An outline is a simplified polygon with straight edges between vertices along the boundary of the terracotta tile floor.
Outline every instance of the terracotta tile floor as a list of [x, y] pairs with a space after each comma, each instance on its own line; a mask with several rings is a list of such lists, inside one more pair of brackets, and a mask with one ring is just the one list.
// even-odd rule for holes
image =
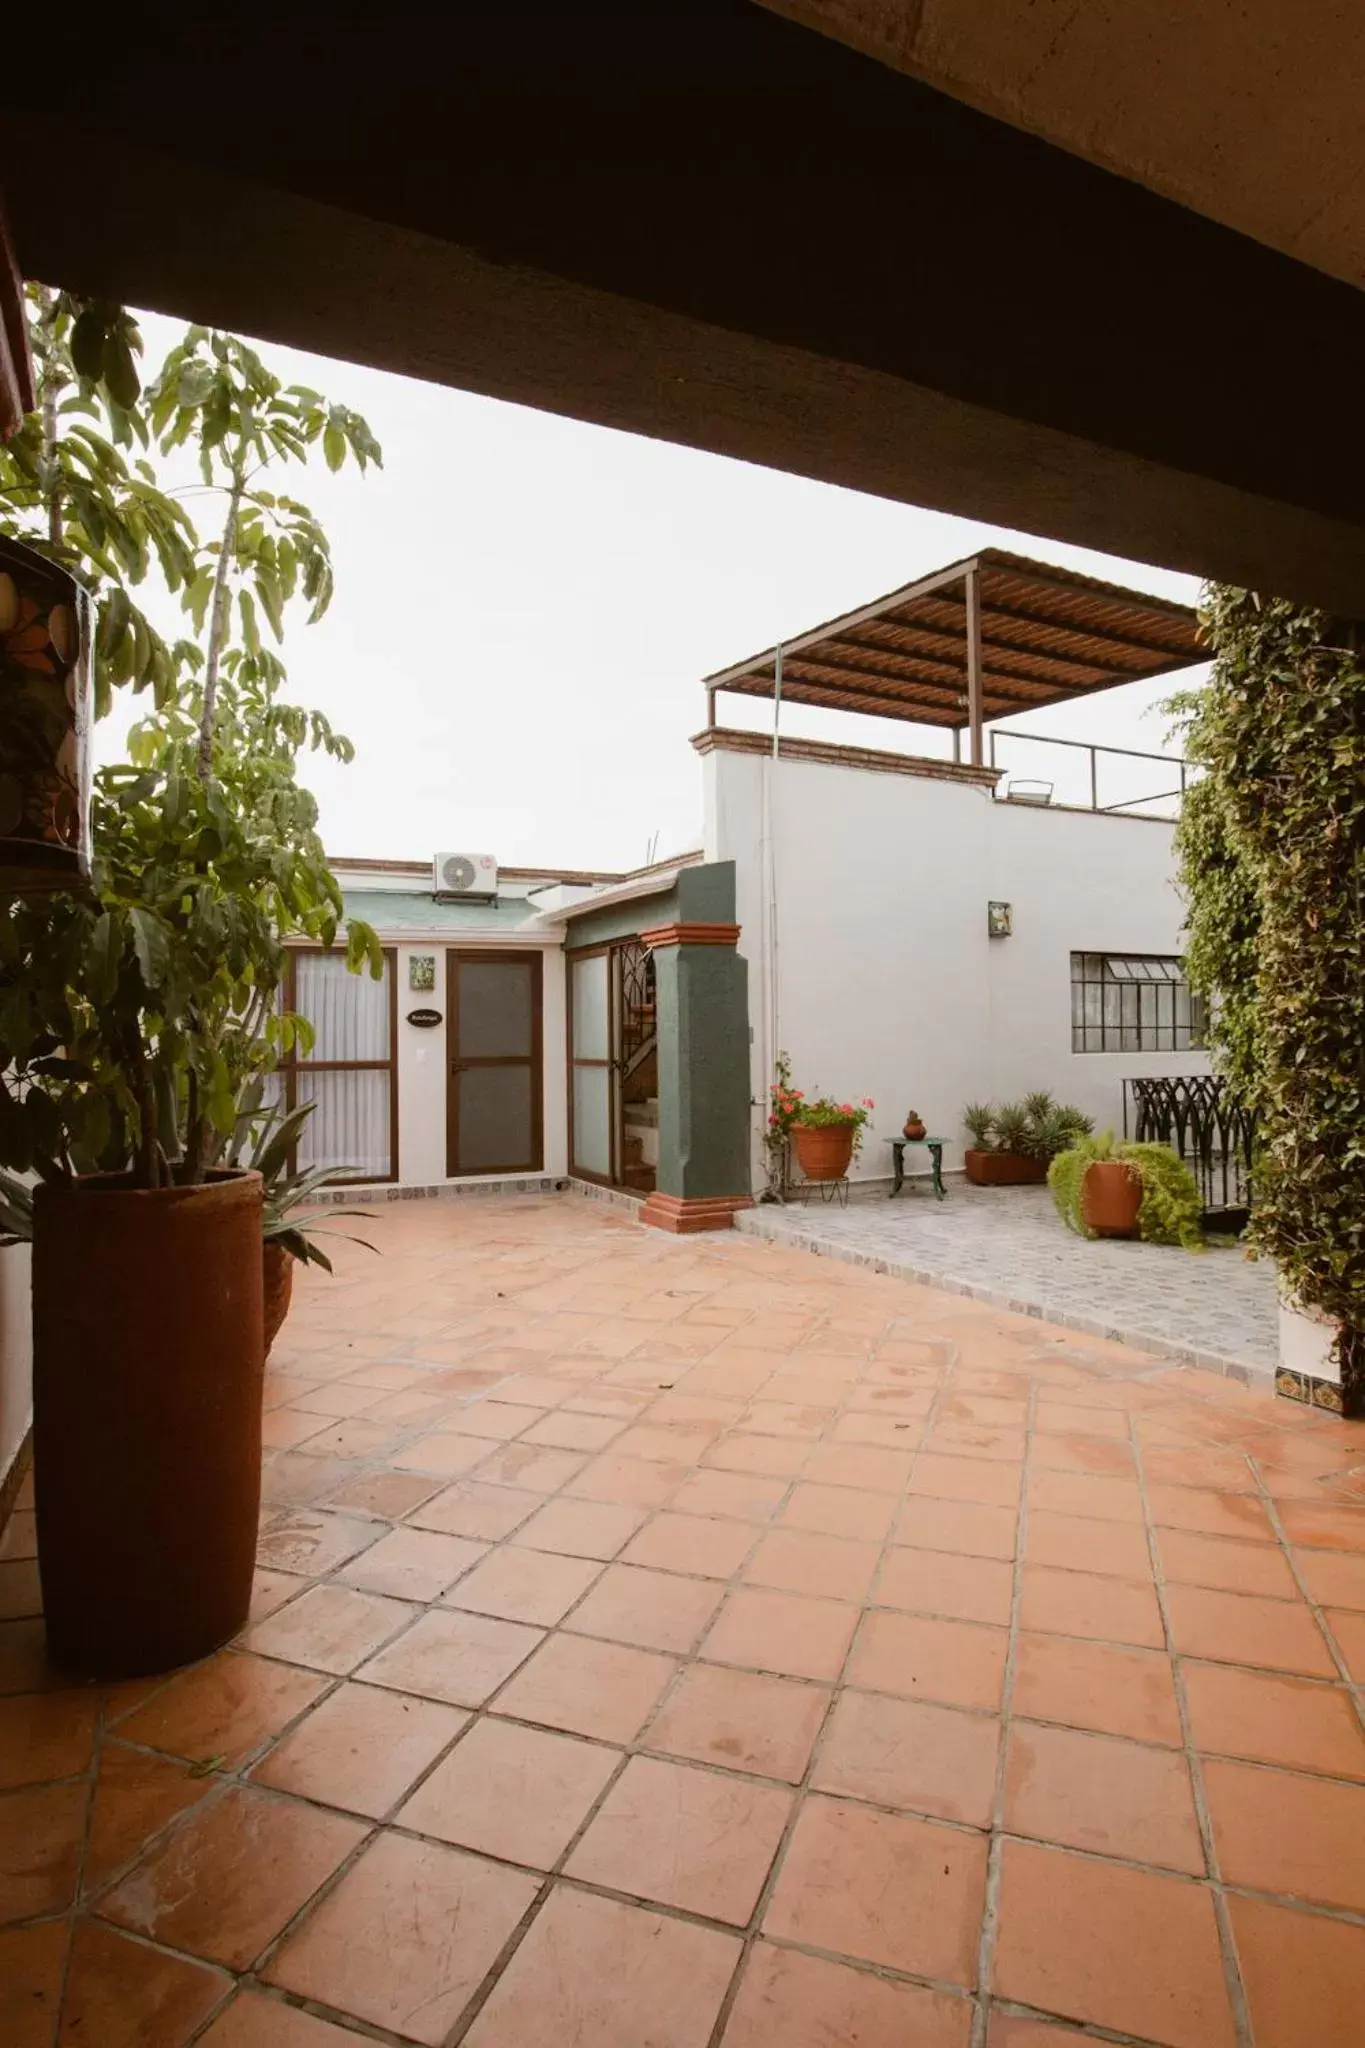
[[192, 1670], [109, 1688], [76, 1687], [45, 1664], [26, 1506], [5, 1536], [6, 1618], [0, 1621], [0, 2041], [7, 2048], [340, 2048], [358, 2040], [506, 2048], [1057, 2048], [1080, 2039], [1176, 2048], [1360, 2048], [1365, 2041], [1365, 1431], [1115, 1345], [746, 1236], [669, 1240], [599, 1205], [571, 1198], [396, 1204], [375, 1216], [383, 1258], [343, 1255], [335, 1281], [307, 1279], [271, 1364], [258, 1601], [240, 1642]]

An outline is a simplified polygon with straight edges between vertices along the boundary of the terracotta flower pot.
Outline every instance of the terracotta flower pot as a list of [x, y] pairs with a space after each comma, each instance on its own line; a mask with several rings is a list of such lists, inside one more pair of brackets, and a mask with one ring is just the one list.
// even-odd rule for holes
[[1096, 1160], [1086, 1170], [1081, 1185], [1081, 1209], [1086, 1227], [1101, 1236], [1129, 1238], [1138, 1236], [1138, 1220], [1143, 1194], [1141, 1177], [1135, 1167], [1121, 1160]]
[[112, 1679], [160, 1671], [204, 1656], [243, 1627], [251, 1595], [259, 1510], [262, 1376], [262, 1181], [255, 1172], [225, 1172], [198, 1186], [150, 1191], [129, 1187], [124, 1176], [98, 1176], [35, 1191], [33, 1249], [35, 1468], [38, 1549], [49, 1649], [54, 1662], [73, 1672]]
[[264, 1340], [263, 1355], [267, 1359], [291, 1306], [295, 1258], [278, 1243], [266, 1242], [263, 1249], [263, 1320]]
[[1042, 1160], [1016, 1153], [967, 1149], [964, 1153], [964, 1167], [968, 1181], [979, 1186], [1004, 1186], [1046, 1183], [1047, 1163]]
[[798, 1161], [807, 1180], [824, 1182], [840, 1180], [847, 1174], [853, 1151], [855, 1127], [851, 1122], [816, 1126], [796, 1125], [792, 1131], [792, 1140]]
[[903, 1135], [907, 1141], [922, 1141], [926, 1136], [926, 1127], [922, 1119], [912, 1113], [907, 1119], [903, 1127]]

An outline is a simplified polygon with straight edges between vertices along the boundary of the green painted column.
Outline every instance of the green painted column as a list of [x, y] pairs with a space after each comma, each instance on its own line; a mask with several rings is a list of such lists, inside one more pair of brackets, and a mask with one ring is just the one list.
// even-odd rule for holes
[[646, 1205], [645, 1221], [680, 1232], [730, 1226], [735, 1209], [750, 1205], [750, 1085], [747, 963], [737, 951], [738, 927], [724, 920], [733, 914], [733, 871], [729, 863], [682, 874], [679, 885], [694, 882], [694, 890], [680, 896], [678, 921], [644, 934], [655, 956], [658, 1039], [659, 1159], [655, 1192]]

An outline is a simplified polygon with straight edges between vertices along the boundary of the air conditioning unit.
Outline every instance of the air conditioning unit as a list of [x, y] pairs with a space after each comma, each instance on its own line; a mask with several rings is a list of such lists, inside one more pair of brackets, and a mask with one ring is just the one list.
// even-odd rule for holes
[[491, 855], [453, 852], [438, 852], [434, 858], [434, 893], [439, 897], [451, 898], [496, 900], [498, 886], [498, 864]]

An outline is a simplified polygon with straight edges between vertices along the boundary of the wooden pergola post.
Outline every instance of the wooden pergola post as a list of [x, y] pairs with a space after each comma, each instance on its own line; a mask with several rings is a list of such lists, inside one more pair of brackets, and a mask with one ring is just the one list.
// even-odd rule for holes
[[979, 566], [974, 562], [965, 573], [965, 623], [968, 717], [970, 736], [969, 758], [972, 766], [984, 766], [981, 622], [980, 613]]

